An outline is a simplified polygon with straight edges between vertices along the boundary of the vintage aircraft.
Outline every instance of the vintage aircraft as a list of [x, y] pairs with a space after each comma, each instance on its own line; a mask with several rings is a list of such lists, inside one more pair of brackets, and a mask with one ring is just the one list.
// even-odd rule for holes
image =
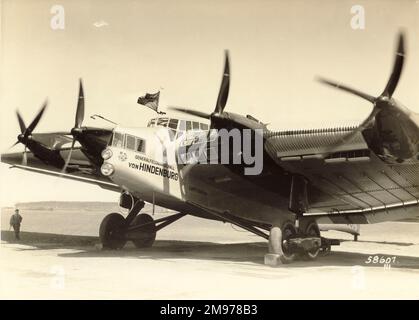
[[[83, 126], [84, 112], [84, 95], [81, 81], [74, 127], [69, 132], [33, 133], [43, 114], [45, 105], [27, 128], [19, 113], [17, 114], [21, 131], [16, 142], [25, 145], [25, 152], [2, 154], [1, 161], [20, 169], [89, 183], [120, 193], [120, 206], [129, 209], [127, 217], [116, 212], [106, 216], [100, 226], [100, 238], [104, 248], [119, 249], [130, 239], [138, 247], [148, 247], [152, 245], [159, 230], [188, 214], [203, 218], [232, 223], [268, 240], [269, 250], [265, 257], [265, 263], [271, 265], [290, 262], [296, 258], [315, 259], [321, 250], [329, 250], [334, 241], [321, 237], [319, 224], [363, 224], [402, 219], [419, 215], [419, 160], [418, 156], [419, 116], [405, 108], [392, 97], [400, 77], [404, 61], [404, 37], [400, 35], [392, 74], [382, 94], [376, 97], [328, 80], [320, 79], [323, 83], [356, 95], [371, 102], [373, 106], [370, 116], [357, 127], [272, 132], [267, 126], [250, 115], [245, 116], [224, 111], [229, 93], [230, 73], [229, 59], [227, 53], [222, 81], [214, 112], [207, 113], [174, 107], [178, 111], [206, 119], [202, 123], [163, 116], [152, 119], [146, 128], [128, 128], [117, 125], [112, 128], [96, 128]], [[256, 152], [256, 141], [262, 141], [263, 167], [257, 174], [244, 174], [249, 163], [222, 163], [216, 159], [208, 164], [196, 161], [196, 154], [187, 154], [198, 143], [204, 146], [199, 155], [208, 156], [213, 141], [219, 141], [218, 130], [251, 131], [251, 149]], [[178, 213], [156, 220], [149, 215], [140, 212], [146, 202], [171, 209]], [[175, 155], [181, 150], [187, 150], [186, 162], [180, 162]], [[242, 156], [248, 146], [244, 144], [236, 155]]]

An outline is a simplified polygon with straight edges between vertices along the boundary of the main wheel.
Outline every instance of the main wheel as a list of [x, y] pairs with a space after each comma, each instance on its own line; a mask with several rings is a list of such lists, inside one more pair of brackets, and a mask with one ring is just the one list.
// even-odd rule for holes
[[119, 249], [123, 248], [126, 243], [126, 240], [124, 236], [124, 230], [126, 226], [126, 222], [124, 217], [118, 213], [109, 214], [102, 220], [99, 231], [99, 235], [103, 248], [110, 249]]
[[270, 246], [270, 253], [278, 254], [280, 260], [283, 264], [287, 264], [291, 262], [295, 259], [295, 252], [288, 246], [287, 241], [291, 238], [296, 235], [296, 229], [293, 223], [288, 221], [283, 224], [281, 229], [278, 227], [273, 227], [270, 232], [270, 238], [269, 242]]
[[282, 263], [286, 264], [292, 262], [295, 258], [296, 254], [295, 251], [290, 248], [287, 244], [287, 240], [288, 240], [293, 237], [297, 234], [297, 231], [294, 224], [290, 221], [288, 221], [283, 225], [282, 230], [282, 241], [281, 245], [283, 253], [280, 258]]
[[135, 239], [131, 239], [137, 248], [144, 248], [151, 247], [155, 241], [156, 235], [156, 226], [153, 219], [150, 215], [146, 214], [138, 214], [135, 218], [130, 226], [136, 226], [146, 224], [146, 225], [135, 232]]
[[[315, 221], [311, 221], [307, 226], [305, 230], [305, 235], [309, 237], [320, 237], [320, 231], [318, 226], [316, 222]], [[319, 246], [318, 248], [314, 248], [304, 253], [304, 257], [310, 260], [312, 260], [316, 259], [319, 253], [321, 248]]]

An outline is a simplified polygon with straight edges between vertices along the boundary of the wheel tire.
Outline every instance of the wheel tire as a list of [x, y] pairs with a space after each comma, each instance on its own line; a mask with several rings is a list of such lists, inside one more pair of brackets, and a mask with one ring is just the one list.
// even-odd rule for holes
[[294, 236], [297, 234], [297, 231], [294, 224], [290, 221], [288, 221], [283, 224], [282, 229], [282, 237], [281, 244], [282, 254], [280, 255], [280, 259], [283, 264], [287, 264], [290, 263], [295, 260], [296, 255], [297, 254], [285, 246], [285, 241]]
[[[315, 237], [320, 237], [320, 231], [318, 225], [315, 221], [311, 221], [307, 226], [305, 230], [305, 235]], [[318, 247], [308, 251], [304, 252], [304, 258], [308, 260], [315, 260], [318, 256], [319, 253], [322, 247]]]
[[270, 231], [269, 248], [269, 252], [278, 255], [280, 260], [282, 264], [287, 264], [293, 261], [296, 255], [287, 248], [284, 242], [292, 236], [296, 234], [296, 229], [293, 223], [289, 222], [283, 224], [282, 229], [277, 226], [272, 227]]
[[156, 236], [156, 226], [153, 219], [150, 215], [146, 214], [138, 214], [132, 222], [131, 226], [141, 225], [147, 223], [151, 223], [138, 230], [136, 235], [138, 238], [132, 240], [134, 244], [137, 248], [147, 248], [152, 246], [155, 240]]
[[105, 216], [100, 225], [99, 235], [102, 245], [104, 249], [119, 249], [123, 248], [126, 243], [126, 239], [125, 239], [122, 231], [126, 228], [126, 222], [124, 217], [118, 213], [112, 213]]

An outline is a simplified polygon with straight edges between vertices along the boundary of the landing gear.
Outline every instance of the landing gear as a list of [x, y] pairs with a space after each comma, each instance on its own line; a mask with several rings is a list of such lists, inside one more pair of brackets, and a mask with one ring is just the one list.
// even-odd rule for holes
[[270, 229], [269, 240], [269, 253], [265, 255], [265, 264], [273, 266], [276, 266], [280, 264], [287, 264], [298, 258], [301, 258], [305, 260], [312, 260], [316, 259], [322, 250], [330, 251], [331, 245], [339, 245], [339, 241], [331, 239], [326, 239], [321, 237], [319, 228], [316, 221], [309, 221], [301, 221], [299, 228], [296, 228], [294, 223], [290, 221], [285, 222], [282, 227], [274, 226]]
[[269, 236], [269, 254], [265, 254], [265, 264], [270, 265], [276, 266], [280, 263], [284, 264], [288, 264], [294, 260], [296, 255], [296, 251], [291, 247], [289, 241], [297, 235], [297, 231], [293, 223], [288, 221], [283, 224], [282, 228], [275, 226], [271, 228]]
[[137, 232], [134, 232], [132, 236], [132, 240], [134, 244], [137, 248], [147, 248], [152, 246], [155, 240], [156, 236], [156, 225], [153, 218], [147, 214], [138, 214], [132, 223], [132, 226], [140, 226]]
[[119, 249], [123, 248], [127, 241], [124, 236], [124, 231], [126, 223], [125, 219], [120, 213], [116, 213], [109, 214], [102, 220], [99, 231], [99, 235], [103, 248], [108, 249]]
[[[315, 238], [319, 238], [321, 237], [319, 228], [316, 222], [312, 220], [307, 226], [304, 233], [308, 237]], [[308, 250], [303, 253], [303, 257], [309, 260], [315, 260], [317, 257], [320, 251], [321, 247], [321, 245], [314, 245], [312, 249]]]
[[[144, 207], [145, 203], [142, 201], [132, 197], [133, 204], [126, 218], [118, 213], [111, 213], [104, 218], [100, 226], [99, 233], [100, 240], [104, 249], [122, 249], [127, 241], [132, 241], [137, 248], [147, 248], [152, 246], [155, 240], [157, 231], [176, 221], [186, 214], [180, 213], [154, 220], [152, 216], [143, 213], [139, 214], [140, 210]], [[126, 194], [123, 195], [126, 199]]]

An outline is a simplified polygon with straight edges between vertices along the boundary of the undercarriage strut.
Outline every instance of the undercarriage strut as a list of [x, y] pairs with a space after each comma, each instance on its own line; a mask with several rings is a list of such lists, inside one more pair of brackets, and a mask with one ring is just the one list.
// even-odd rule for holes
[[259, 229], [263, 229], [267, 231], [269, 230], [270, 226], [266, 224], [253, 222], [250, 222], [232, 215], [232, 214], [226, 212], [222, 213], [207, 209], [205, 209], [206, 212], [211, 214], [215, 216], [225, 222], [228, 222], [242, 228], [246, 230], [267, 240], [269, 239], [269, 235]]
[[125, 230], [127, 233], [135, 231], [140, 230], [150, 225], [155, 224], [155, 230], [156, 232], [160, 230], [178, 220], [186, 215], [186, 213], [178, 213], [169, 216], [154, 220], [143, 224], [135, 225], [128, 226]]

